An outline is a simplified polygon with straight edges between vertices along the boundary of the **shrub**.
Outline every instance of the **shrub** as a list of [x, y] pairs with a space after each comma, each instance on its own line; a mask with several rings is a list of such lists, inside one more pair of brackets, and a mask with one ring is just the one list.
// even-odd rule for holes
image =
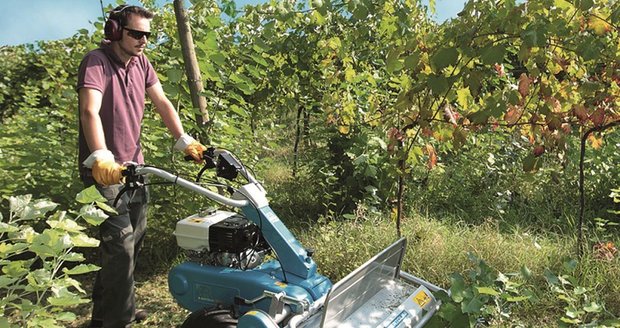
[[80, 219], [91, 225], [98, 225], [108, 217], [101, 208], [114, 212], [105, 204], [105, 200], [93, 186], [79, 193], [75, 199], [82, 205], [78, 212], [57, 211], [47, 215], [59, 205], [46, 199], [33, 200], [31, 195], [9, 197], [8, 218], [0, 214], [0, 264], [2, 272], [0, 279], [0, 309], [3, 315], [0, 319], [0, 327], [62, 327], [61, 323], [76, 320], [76, 315], [66, 309], [89, 301], [83, 298], [86, 293], [74, 276], [98, 270], [97, 266], [90, 264], [82, 264], [84, 257], [76, 248], [98, 246], [99, 241], [84, 234], [85, 227], [80, 225]]

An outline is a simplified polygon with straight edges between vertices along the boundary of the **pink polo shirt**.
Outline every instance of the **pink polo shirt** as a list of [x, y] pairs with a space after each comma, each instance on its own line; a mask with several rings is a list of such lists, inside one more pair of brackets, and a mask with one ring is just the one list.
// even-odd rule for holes
[[[145, 97], [146, 89], [159, 81], [151, 64], [144, 54], [132, 58], [126, 67], [107, 44], [88, 53], [82, 60], [78, 74], [77, 91], [81, 88], [90, 88], [100, 91], [103, 95], [101, 108], [99, 113], [102, 123], [107, 148], [114, 154], [116, 162], [133, 161], [139, 163], [144, 162], [140, 144], [141, 124], [144, 112]], [[87, 145], [80, 121], [79, 136], [79, 166], [81, 175], [90, 175], [90, 170], [86, 169], [82, 163], [92, 152]]]

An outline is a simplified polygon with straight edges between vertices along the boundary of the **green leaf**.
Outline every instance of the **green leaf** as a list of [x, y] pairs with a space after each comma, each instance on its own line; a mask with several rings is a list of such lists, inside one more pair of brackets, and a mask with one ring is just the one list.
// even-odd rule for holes
[[578, 261], [575, 259], [570, 259], [563, 262], [563, 266], [566, 271], [570, 273], [575, 271], [574, 270], [577, 268], [578, 264]]
[[490, 114], [488, 110], [480, 110], [469, 115], [469, 118], [473, 123], [478, 124], [482, 124], [486, 123], [491, 115]]
[[174, 69], [169, 69], [167, 72], [167, 76], [170, 82], [171, 83], [175, 84], [180, 82], [181, 81], [183, 76], [183, 72], [181, 70], [173, 68]]
[[84, 230], [85, 228], [81, 226], [76, 222], [73, 220], [66, 218], [67, 219], [59, 220], [48, 220], [46, 221], [49, 226], [54, 229], [58, 229], [70, 232], [78, 232]]
[[13, 232], [19, 231], [19, 228], [13, 225], [8, 224], [4, 222], [0, 222], [0, 233]]
[[10, 285], [17, 281], [17, 278], [12, 278], [4, 275], [0, 275], [0, 288], [5, 288]]
[[82, 204], [87, 204], [92, 203], [98, 201], [105, 202], [108, 200], [100, 194], [95, 185], [93, 185], [83, 190], [79, 193], [76, 196], [76, 201]]
[[449, 86], [449, 83], [447, 78], [443, 76], [438, 76], [432, 75], [428, 77], [428, 84], [435, 95], [440, 95], [444, 93], [448, 90]]
[[486, 48], [482, 50], [480, 58], [482, 63], [486, 65], [492, 65], [496, 63], [503, 63], [506, 50], [503, 45], [494, 45]]
[[511, 302], [521, 302], [527, 300], [531, 298], [531, 296], [511, 296], [506, 298], [506, 301]]
[[90, 300], [86, 299], [80, 297], [76, 295], [68, 295], [66, 296], [52, 297], [48, 297], [47, 300], [52, 306], [67, 307], [82, 304], [88, 303], [89, 301]]
[[82, 206], [79, 212], [79, 215], [84, 218], [85, 221], [90, 224], [96, 226], [100, 225], [103, 222], [109, 217], [105, 212], [91, 204]]
[[40, 269], [30, 272], [27, 276], [27, 280], [29, 285], [40, 290], [42, 289], [46, 289], [52, 280], [51, 273], [50, 271], [44, 269]]
[[[450, 327], [457, 328], [461, 328], [469, 327], [469, 321], [466, 315], [462, 313], [460, 307], [453, 303], [450, 302], [442, 304], [438, 311], [438, 316], [444, 319], [450, 323]], [[445, 327], [445, 323], [444, 325], [440, 325], [437, 327]]]
[[3, 259], [21, 252], [28, 248], [29, 245], [26, 243], [1, 243], [0, 246], [0, 255]]
[[405, 68], [412, 70], [416, 68], [419, 62], [420, 58], [419, 52], [418, 54], [417, 52], [413, 54], [406, 57], [405, 56], [404, 63]]
[[71, 269], [63, 268], [63, 272], [68, 275], [77, 275], [96, 271], [100, 269], [101, 268], [97, 266], [92, 264], [81, 264]]
[[603, 325], [613, 327], [620, 327], [620, 319], [606, 319], [608, 320], [604, 320], [600, 323]]
[[559, 285], [560, 283], [559, 279], [554, 273], [547, 269], [545, 269], [544, 274], [544, 276], [547, 281], [550, 285]]
[[522, 32], [521, 37], [525, 45], [529, 47], [544, 47], [547, 41], [546, 36], [547, 32], [544, 26], [533, 24], [529, 26]]
[[359, 20], [363, 20], [367, 18], [368, 14], [368, 10], [364, 4], [360, 2], [358, 2], [358, 4], [353, 12], [353, 16], [357, 19]]
[[600, 313], [602, 310], [602, 306], [601, 306], [595, 302], [590, 302], [589, 304], [583, 307], [584, 310], [589, 313]]
[[368, 156], [367, 154], [363, 154], [354, 159], [352, 163], [355, 165], [360, 165], [358, 164], [364, 163], [368, 161]]
[[578, 287], [574, 287], [576, 288], [573, 290], [573, 292], [575, 295], [580, 295], [585, 294], [588, 290], [586, 288], [579, 286]]
[[70, 262], [80, 262], [85, 260], [85, 258], [82, 254], [74, 252], [71, 252], [66, 255], [62, 257], [62, 260]]
[[585, 312], [581, 310], [577, 309], [573, 307], [569, 307], [568, 309], [567, 307], [565, 314], [570, 318], [574, 319], [578, 318], [584, 314]]
[[261, 55], [257, 54], [251, 54], [251, 58], [257, 63], [265, 67], [269, 67], [270, 66], [268, 62]]
[[19, 278], [24, 276], [29, 273], [30, 261], [12, 261], [6, 265], [2, 267], [2, 272], [6, 274], [6, 275], [10, 277]]
[[523, 168], [524, 172], [534, 172], [538, 170], [541, 166], [543, 161], [539, 161], [540, 157], [535, 157], [534, 154], [530, 154], [524, 158], [523, 163]]
[[89, 237], [86, 235], [82, 233], [81, 233], [71, 237], [72, 243], [77, 247], [95, 247], [99, 246], [99, 240]]
[[526, 265], [522, 265], [520, 271], [522, 276], [526, 279], [530, 279], [532, 276], [532, 274], [530, 270]]
[[32, 198], [32, 195], [28, 194], [29, 195], [13, 196], [9, 197], [9, 207], [11, 212], [15, 213], [19, 216], [21, 216], [21, 213], [24, 209], [30, 202]]
[[438, 50], [436, 54], [432, 58], [430, 63], [434, 66], [436, 73], [447, 67], [456, 65], [458, 58], [458, 53], [457, 49], [453, 47], [447, 48], [442, 48]]
[[565, 323], [573, 324], [577, 324], [581, 322], [581, 320], [577, 319], [572, 319], [564, 317], [563, 317], [559, 320]]
[[386, 70], [390, 73], [394, 73], [392, 72], [398, 71], [403, 68], [403, 64], [399, 58], [402, 51], [400, 48], [393, 48], [388, 54], [386, 61]]
[[578, 8], [583, 11], [587, 11], [594, 5], [594, 1], [592, 0], [577, 0]]
[[480, 313], [481, 310], [484, 305], [484, 303], [481, 298], [480, 296], [476, 296], [467, 302], [463, 302], [461, 305], [461, 309], [463, 313]]
[[450, 277], [450, 286], [451, 298], [456, 302], [462, 302], [466, 294], [466, 286], [465, 282], [463, 278], [460, 274], [456, 273], [453, 273]]
[[95, 201], [95, 204], [102, 210], [108, 213], [114, 214], [114, 215], [119, 213], [114, 208], [110, 206], [105, 202], [99, 201]]
[[492, 288], [490, 287], [476, 287], [478, 293], [488, 295], [496, 296], [500, 295], [500, 293]]
[[55, 317], [57, 321], [72, 322], [76, 320], [77, 318], [76, 314], [75, 314], [71, 312], [60, 312], [62, 313], [57, 313], [56, 312]]
[[52, 210], [58, 206], [58, 204], [47, 200], [39, 200], [33, 203], [32, 202], [25, 206], [23, 210], [19, 216], [24, 220], [32, 220], [40, 218], [44, 216], [48, 212]]
[[226, 57], [220, 52], [215, 52], [209, 56], [209, 58], [211, 61], [219, 66], [222, 66], [226, 64]]

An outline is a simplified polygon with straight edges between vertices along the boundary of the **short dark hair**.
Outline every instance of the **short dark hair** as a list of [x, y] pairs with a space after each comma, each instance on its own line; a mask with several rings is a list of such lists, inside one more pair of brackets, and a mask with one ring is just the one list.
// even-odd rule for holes
[[144, 18], [151, 19], [154, 17], [154, 14], [143, 7], [130, 5], [120, 5], [112, 10], [109, 14], [109, 19], [113, 19], [119, 22], [121, 26], [127, 26], [129, 14], [135, 14]]

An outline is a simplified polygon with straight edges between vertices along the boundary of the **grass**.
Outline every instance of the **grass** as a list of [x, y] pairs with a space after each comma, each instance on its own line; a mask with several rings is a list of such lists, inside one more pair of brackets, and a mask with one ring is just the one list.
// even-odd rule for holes
[[[524, 231], [508, 233], [502, 232], [497, 222], [488, 221], [481, 225], [467, 225], [462, 221], [438, 219], [415, 215], [406, 219], [402, 226], [402, 233], [409, 243], [403, 266], [404, 270], [445, 288], [449, 288], [449, 275], [454, 272], [464, 273], [473, 268], [467, 253], [472, 253], [499, 272], [506, 274], [520, 271], [522, 267], [527, 267], [533, 274], [530, 283], [541, 297], [537, 302], [525, 303], [515, 309], [512, 321], [529, 326], [555, 326], [564, 313], [564, 303], [551, 293], [543, 274], [546, 268], [553, 272], [561, 272], [565, 259], [575, 257], [576, 241], [574, 237], [552, 234], [536, 234]], [[302, 243], [317, 248], [315, 258], [321, 271], [337, 280], [396, 238], [394, 224], [386, 220], [375, 219], [361, 222], [350, 222], [330, 223], [311, 230], [298, 232]], [[616, 258], [610, 262], [595, 259], [586, 254], [573, 274], [580, 285], [588, 289], [590, 298], [605, 303], [608, 317], [620, 317], [619, 297], [620, 293], [620, 261]]]

